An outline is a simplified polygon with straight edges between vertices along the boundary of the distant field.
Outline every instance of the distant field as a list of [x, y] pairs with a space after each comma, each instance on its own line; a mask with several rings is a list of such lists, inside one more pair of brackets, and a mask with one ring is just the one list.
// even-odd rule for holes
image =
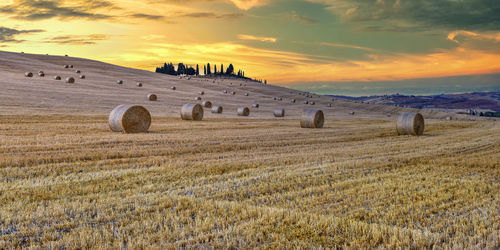
[[281, 120], [265, 119], [210, 119], [200, 122], [183, 122], [176, 118], [154, 116], [151, 133], [127, 135], [108, 131], [106, 116], [64, 115], [33, 115], [0, 115], [0, 248], [21, 247], [111, 248], [122, 247], [221, 247], [306, 248], [339, 246], [360, 247], [392, 247], [421, 248], [425, 247], [496, 248], [500, 245], [500, 123], [496, 121], [455, 121], [427, 120], [425, 137], [395, 136], [394, 121], [375, 119], [337, 119], [329, 116], [323, 130], [300, 129], [296, 119]]

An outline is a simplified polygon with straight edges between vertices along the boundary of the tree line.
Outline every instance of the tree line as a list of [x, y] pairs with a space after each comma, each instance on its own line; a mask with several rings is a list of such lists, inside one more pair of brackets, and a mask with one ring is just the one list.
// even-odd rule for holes
[[[236, 73], [234, 67], [231, 63], [226, 69], [222, 63], [218, 69], [216, 64], [212, 67], [210, 63], [206, 63], [208, 64], [203, 65], [203, 75], [208, 76], [228, 76], [253, 80], [262, 83], [264, 82], [262, 80], [252, 79], [245, 76], [245, 72], [242, 70], [238, 70]], [[200, 76], [200, 68], [197, 63], [195, 67], [187, 65], [183, 63], [178, 63], [177, 69], [172, 62], [169, 63], [164, 63], [164, 65], [160, 67], [156, 67], [155, 72], [165, 74], [177, 76], [178, 75], [183, 75]], [[266, 85], [268, 81], [264, 81]]]

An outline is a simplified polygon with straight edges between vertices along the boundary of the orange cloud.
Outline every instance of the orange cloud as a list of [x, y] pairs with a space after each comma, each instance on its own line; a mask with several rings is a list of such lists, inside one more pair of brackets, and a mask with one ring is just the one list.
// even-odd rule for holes
[[500, 54], [483, 51], [461, 46], [448, 50], [443, 50], [428, 54], [410, 54], [398, 53], [388, 54], [374, 53], [369, 60], [354, 60], [339, 62], [327, 57], [313, 56], [291, 52], [255, 48], [245, 45], [234, 43], [213, 43], [211, 44], [151, 44], [147, 47], [133, 53], [121, 54], [119, 58], [114, 58], [113, 62], [150, 70], [163, 58], [184, 58], [183, 61], [188, 64], [203, 63], [233, 63], [236, 67], [240, 67], [246, 71], [247, 75], [267, 80], [272, 83], [291, 84], [309, 82], [339, 82], [362, 81], [392, 81], [423, 78], [496, 73], [500, 73]]
[[494, 34], [481, 34], [465, 30], [455, 30], [457, 31], [453, 31], [448, 34], [447, 39], [452, 41], [456, 43], [461, 43], [455, 38], [458, 36], [463, 35], [461, 36], [466, 36], [474, 39], [485, 40], [490, 40], [498, 42], [500, 42], [500, 33]]
[[246, 10], [256, 7], [264, 5], [268, 3], [268, 1], [266, 0], [231, 0], [231, 2], [241, 9]]
[[236, 37], [241, 40], [251, 40], [265, 42], [270, 42], [274, 43], [278, 40], [276, 38], [270, 37], [266, 37], [256, 36], [240, 34]]

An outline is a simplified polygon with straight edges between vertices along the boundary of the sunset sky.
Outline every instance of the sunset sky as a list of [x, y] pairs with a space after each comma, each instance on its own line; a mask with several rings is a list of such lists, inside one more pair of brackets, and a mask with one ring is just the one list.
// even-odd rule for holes
[[31, 53], [68, 54], [151, 71], [164, 62], [230, 64], [245, 70], [246, 75], [267, 80], [271, 83], [326, 94], [348, 94], [353, 95], [395, 93], [423, 94], [500, 90], [500, 2], [496, 0], [141, 0], [67, 0], [0, 0], [0, 50]]

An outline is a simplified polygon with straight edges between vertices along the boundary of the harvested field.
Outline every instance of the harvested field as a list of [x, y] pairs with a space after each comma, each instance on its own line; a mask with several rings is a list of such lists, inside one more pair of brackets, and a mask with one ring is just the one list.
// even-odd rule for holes
[[104, 116], [68, 116], [1, 116], [0, 205], [1, 226], [0, 246], [124, 247], [168, 246], [173, 247], [217, 246], [221, 247], [294, 246], [303, 247], [344, 245], [354, 247], [399, 246], [418, 248], [436, 246], [492, 247], [499, 244], [498, 200], [500, 187], [500, 123], [494, 122], [428, 121], [427, 134], [421, 137], [396, 136], [393, 122], [374, 120], [328, 121], [322, 130], [303, 130], [294, 121], [211, 119], [197, 123], [186, 123], [177, 118], [156, 117], [149, 134], [130, 134], [110, 133]]
[[[200, 248], [207, 247], [230, 248], [334, 248], [341, 245], [350, 248], [497, 248], [500, 244], [500, 124], [498, 120], [469, 121], [467, 117], [445, 113], [357, 103], [337, 98], [330, 108], [323, 109], [325, 121], [323, 129], [305, 129], [300, 127], [300, 119], [306, 97], [283, 87], [248, 82], [243, 91], [236, 79], [228, 91], [250, 92], [249, 98], [224, 94], [222, 90], [229, 88], [195, 77], [188, 80], [76, 58], [0, 52], [0, 89], [0, 212], [0, 248]], [[109, 112], [124, 101], [146, 107], [152, 115], [150, 133], [128, 134], [111, 132], [108, 123]], [[206, 98], [225, 109], [223, 114], [214, 114], [206, 110], [203, 121], [191, 122], [179, 119], [179, 111], [183, 104], [190, 101], [201, 88]], [[421, 112], [425, 118], [425, 130], [422, 136], [397, 136], [396, 119], [402, 112]], [[43, 69], [49, 75], [69, 76], [61, 65], [75, 65], [91, 77], [76, 84], [60, 84], [50, 78], [25, 78], [23, 72]], [[278, 104], [287, 110], [285, 118], [273, 119], [274, 96], [282, 96], [286, 100]], [[259, 103], [260, 109], [252, 109], [250, 118], [237, 116], [236, 108]], [[317, 107], [321, 108], [332, 102], [331, 97], [314, 95]], [[145, 98], [148, 93], [157, 93], [160, 97], [155, 103]], [[136, 81], [147, 82], [141, 89], [135, 86]], [[123, 85], [116, 85], [116, 79], [123, 79]], [[170, 89], [175, 83], [176, 91]]]

